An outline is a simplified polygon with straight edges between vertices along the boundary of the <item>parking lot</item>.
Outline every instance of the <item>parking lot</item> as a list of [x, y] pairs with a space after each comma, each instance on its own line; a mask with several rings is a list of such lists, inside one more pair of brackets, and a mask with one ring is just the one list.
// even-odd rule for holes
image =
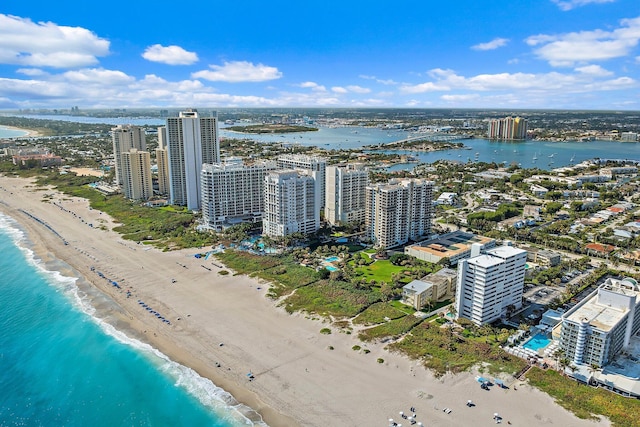
[[544, 285], [540, 286], [537, 286], [529, 290], [524, 293], [524, 300], [530, 303], [544, 305], [548, 305], [553, 299], [561, 297], [562, 293], [565, 289], [558, 287], [545, 286]]

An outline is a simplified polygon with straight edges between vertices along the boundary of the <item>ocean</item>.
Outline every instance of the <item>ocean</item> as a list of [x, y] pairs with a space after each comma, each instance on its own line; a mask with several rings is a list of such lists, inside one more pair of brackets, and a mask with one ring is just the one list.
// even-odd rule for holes
[[8, 138], [19, 137], [27, 135], [28, 131], [14, 129], [10, 129], [6, 127], [0, 126], [0, 138]]
[[0, 213], [0, 357], [0, 426], [191, 426], [230, 427], [255, 425], [240, 414], [244, 407], [236, 404], [229, 394], [190, 369], [169, 360], [166, 356], [144, 343], [128, 337], [97, 317], [90, 298], [76, 286], [77, 278], [64, 276], [59, 271], [70, 271], [62, 265], [46, 266], [35, 256], [25, 235], [17, 222]]

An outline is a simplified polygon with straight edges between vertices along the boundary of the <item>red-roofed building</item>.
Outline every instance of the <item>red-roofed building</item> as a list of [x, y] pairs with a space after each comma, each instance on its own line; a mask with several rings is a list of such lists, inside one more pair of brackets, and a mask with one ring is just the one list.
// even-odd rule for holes
[[607, 255], [614, 251], [616, 249], [613, 245], [594, 243], [590, 243], [585, 246], [586, 249], [588, 254], [593, 253], [596, 255]]

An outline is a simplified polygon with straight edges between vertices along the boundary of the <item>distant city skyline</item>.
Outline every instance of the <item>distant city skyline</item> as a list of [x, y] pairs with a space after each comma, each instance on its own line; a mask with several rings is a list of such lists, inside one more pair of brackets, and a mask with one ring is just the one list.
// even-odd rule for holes
[[217, 108], [242, 107], [365, 107], [640, 110], [640, 18], [637, 0], [543, 0], [528, 2], [497, 1], [358, 3], [328, 1], [293, 3], [284, 1], [228, 3], [211, 2], [187, 3], [115, 0], [97, 5], [76, 0], [54, 3], [37, 0], [0, 5], [0, 109], [53, 108], [183, 108], [194, 106]]

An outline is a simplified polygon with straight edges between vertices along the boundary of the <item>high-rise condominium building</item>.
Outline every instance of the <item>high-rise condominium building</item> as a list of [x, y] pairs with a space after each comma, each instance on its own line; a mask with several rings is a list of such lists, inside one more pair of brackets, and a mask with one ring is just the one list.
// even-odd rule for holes
[[480, 254], [480, 245], [474, 244], [472, 248], [472, 258], [459, 260], [456, 293], [456, 309], [458, 318], [465, 318], [477, 325], [487, 324], [499, 319], [510, 305], [515, 309], [522, 307], [522, 299], [527, 251], [507, 245], [487, 250], [484, 254]]
[[640, 328], [640, 288], [634, 279], [626, 278], [621, 280], [612, 278], [608, 278], [602, 285], [563, 315], [561, 321], [560, 347], [568, 358], [576, 365], [586, 364], [601, 367], [611, 362], [614, 357], [629, 346], [631, 339]]
[[521, 140], [526, 139], [527, 129], [527, 119], [519, 117], [507, 117], [500, 119], [491, 119], [488, 123], [488, 138], [492, 139], [515, 140]]
[[202, 187], [202, 205], [203, 223], [209, 228], [216, 230], [241, 222], [254, 222], [261, 221], [264, 208], [264, 190], [265, 176], [268, 172], [276, 169], [275, 162], [258, 163], [248, 166], [244, 165], [241, 159], [229, 158], [224, 163], [210, 164], [203, 165], [201, 181]]
[[430, 233], [433, 211], [432, 202], [433, 182], [420, 179], [409, 179], [397, 180], [393, 179], [386, 184], [378, 184], [366, 186], [365, 226], [367, 235], [377, 248], [392, 248], [406, 243], [410, 240], [419, 240]]
[[158, 186], [158, 193], [168, 196], [170, 187], [169, 181], [168, 158], [166, 140], [166, 127], [158, 127], [158, 146], [155, 151], [156, 155]]
[[128, 151], [121, 154], [122, 177], [123, 181], [122, 187], [125, 197], [134, 200], [147, 200], [153, 196], [153, 189], [150, 158], [150, 153], [146, 151], [141, 151], [133, 148]]
[[220, 153], [217, 124], [217, 116], [211, 117], [200, 117], [197, 110], [190, 109], [179, 113], [179, 117], [167, 118], [166, 126], [170, 195], [170, 203], [185, 206], [191, 210], [199, 210], [201, 206], [201, 195], [200, 184], [202, 165], [220, 162]]
[[117, 185], [123, 185], [121, 155], [133, 148], [142, 151], [146, 151], [146, 141], [144, 129], [138, 126], [130, 125], [119, 125], [111, 130], [115, 168], [115, 177]]
[[320, 226], [319, 210], [317, 206], [316, 187], [314, 176], [317, 172], [289, 170], [278, 170], [269, 172], [265, 175], [264, 195], [263, 234], [273, 237], [283, 237], [297, 232], [305, 234], [311, 234], [316, 232]]
[[332, 225], [345, 224], [359, 224], [364, 222], [366, 205], [366, 188], [369, 183], [369, 177], [368, 170], [361, 164], [351, 164], [344, 166], [326, 166], [325, 220]]
[[316, 196], [318, 199], [316, 205], [318, 209], [323, 209], [325, 206], [325, 199], [326, 185], [325, 181], [326, 167], [326, 159], [312, 156], [297, 154], [288, 154], [277, 157], [277, 166], [282, 169], [297, 169], [315, 172], [316, 180]]

